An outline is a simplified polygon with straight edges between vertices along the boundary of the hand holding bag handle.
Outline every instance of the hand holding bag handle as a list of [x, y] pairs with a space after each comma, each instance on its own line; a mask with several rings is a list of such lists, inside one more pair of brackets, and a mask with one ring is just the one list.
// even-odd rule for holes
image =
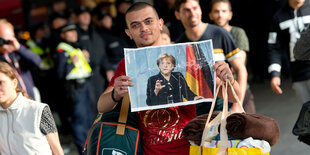
[[[205, 126], [201, 141], [201, 146], [199, 147], [200, 149], [204, 146], [204, 137], [206, 136], [207, 132], [210, 127], [209, 122], [214, 109], [216, 98], [220, 89], [221, 85], [222, 87], [222, 92], [224, 101], [223, 103], [223, 107], [221, 119], [221, 123], [220, 134], [221, 145], [219, 150], [217, 154], [220, 155], [224, 155], [226, 152], [227, 147], [228, 149], [228, 138], [226, 128], [225, 129], [226, 123], [226, 119], [228, 115], [228, 100], [227, 89], [228, 83], [233, 93], [234, 98], [237, 100], [239, 106], [243, 113], [245, 112], [240, 101], [233, 88], [233, 87], [228, 79], [227, 79], [225, 83], [225, 84], [221, 81], [218, 87], [217, 87], [215, 96], [211, 106], [207, 120]], [[201, 154], [201, 150], [199, 151]]]
[[[116, 134], [120, 135], [124, 135], [126, 125], [127, 121], [129, 106], [129, 101], [130, 101], [128, 93], [126, 93], [122, 100], [122, 103], [120, 112], [118, 122], [116, 133]], [[93, 125], [99, 121], [100, 121], [103, 113], [99, 113], [97, 116], [97, 117], [93, 123]]]

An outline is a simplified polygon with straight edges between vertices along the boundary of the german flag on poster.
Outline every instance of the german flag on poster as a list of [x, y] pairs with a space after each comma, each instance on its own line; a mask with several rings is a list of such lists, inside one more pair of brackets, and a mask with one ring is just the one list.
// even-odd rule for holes
[[201, 49], [198, 44], [187, 44], [186, 47], [186, 60], [187, 64], [186, 69], [186, 73], [185, 78], [192, 92], [196, 94], [198, 96], [202, 96], [205, 98], [213, 98], [213, 92], [214, 88], [213, 83], [214, 83], [212, 78], [211, 71], [210, 67]]

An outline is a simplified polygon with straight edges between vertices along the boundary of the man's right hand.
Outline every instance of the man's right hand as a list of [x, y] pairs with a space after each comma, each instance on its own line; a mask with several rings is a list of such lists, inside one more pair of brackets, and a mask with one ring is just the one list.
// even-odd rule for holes
[[16, 38], [14, 37], [4, 37], [4, 39], [8, 41], [8, 44], [2, 45], [0, 49], [0, 53], [3, 54], [7, 54], [17, 50], [20, 48], [20, 44]]
[[277, 94], [282, 94], [283, 91], [282, 90], [280, 87], [281, 83], [281, 81], [280, 77], [273, 77], [271, 80], [270, 84], [273, 92], [275, 92]]
[[13, 37], [9, 39], [9, 45], [11, 45], [11, 50], [14, 51], [19, 50], [20, 46], [21, 46], [17, 39], [14, 37]]
[[114, 82], [114, 98], [117, 100], [122, 100], [120, 99], [124, 97], [123, 96], [128, 92], [128, 86], [132, 86], [135, 85], [131, 82], [131, 78], [127, 76], [120, 76], [116, 78]]

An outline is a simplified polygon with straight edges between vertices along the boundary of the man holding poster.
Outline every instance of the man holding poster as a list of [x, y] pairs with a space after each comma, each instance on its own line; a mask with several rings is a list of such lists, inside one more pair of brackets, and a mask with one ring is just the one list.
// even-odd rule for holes
[[[137, 113], [137, 117], [139, 124], [143, 142], [143, 154], [154, 155], [162, 154], [177, 155], [188, 155], [190, 146], [188, 141], [183, 137], [182, 132], [185, 125], [191, 120], [196, 117], [196, 112], [195, 105], [190, 105], [186, 106], [183, 106], [152, 110], [140, 111]], [[135, 41], [137, 47], [156, 46], [162, 44], [160, 34], [163, 24], [163, 20], [159, 18], [157, 13], [153, 6], [144, 2], [137, 2], [128, 9], [125, 16], [128, 29], [125, 30], [128, 36]], [[125, 65], [124, 58], [119, 64], [115, 72], [115, 76], [113, 77], [109, 86], [106, 90], [100, 97], [98, 103], [98, 112], [107, 112], [112, 110], [119, 105], [119, 102], [128, 91], [128, 87], [131, 87], [135, 84], [132, 81], [131, 77], [126, 76]], [[213, 68], [217, 75], [216, 83], [218, 84], [221, 80], [229, 79], [238, 95], [240, 95], [240, 88], [238, 83], [234, 79], [227, 63], [222, 61], [216, 63]], [[228, 100], [234, 101], [233, 95], [228, 95], [232, 97]], [[228, 94], [232, 94], [229, 90]]]

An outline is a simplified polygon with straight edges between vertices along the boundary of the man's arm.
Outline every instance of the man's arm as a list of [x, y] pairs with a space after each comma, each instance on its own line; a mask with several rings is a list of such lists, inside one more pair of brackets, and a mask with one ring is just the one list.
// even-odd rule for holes
[[[213, 67], [213, 71], [215, 71], [217, 75], [216, 81], [216, 85], [219, 85], [220, 81], [220, 80], [225, 81], [227, 79], [229, 80], [232, 85], [234, 90], [235, 90], [236, 94], [239, 98], [240, 101], [241, 97], [241, 94], [240, 87], [237, 81], [235, 81], [228, 64], [226, 62], [222, 61], [219, 61], [215, 63]], [[231, 88], [229, 88], [227, 89], [228, 97], [229, 102], [237, 102], [233, 95]], [[219, 92], [219, 97], [223, 97], [220, 89]]]
[[39, 55], [31, 51], [22, 45], [20, 45], [20, 47], [17, 51], [17, 53], [22, 57], [22, 61], [23, 60], [29, 64], [34, 65], [32, 66], [40, 67], [40, 66], [42, 62], [42, 61]]
[[247, 80], [248, 74], [246, 69], [245, 64], [242, 60], [242, 57], [237, 57], [235, 58], [229, 62], [236, 73], [237, 75], [237, 82], [239, 83], [241, 92], [240, 96], [241, 100], [241, 103], [243, 103], [244, 98], [247, 86]]
[[237, 82], [239, 83], [241, 91], [240, 98], [242, 104], [243, 102], [247, 86], [247, 76], [248, 76], [244, 61], [243, 59], [242, 61], [242, 54], [238, 48], [237, 47], [230, 34], [226, 31], [219, 31], [221, 35], [223, 41], [222, 45], [224, 52], [226, 58], [236, 74], [237, 74]]
[[114, 109], [117, 104], [117, 102], [114, 102], [111, 96], [112, 94], [112, 92], [114, 88], [113, 86], [109, 86], [101, 95], [97, 103], [98, 112], [102, 112], [101, 113], [110, 111]]
[[40, 67], [40, 65], [42, 61], [39, 55], [36, 54], [31, 51], [19, 43], [17, 39], [15, 37], [11, 37], [7, 40], [9, 40], [9, 50], [7, 51], [11, 52], [15, 51], [20, 55], [23, 62], [29, 64], [33, 66]]
[[283, 52], [283, 47], [280, 45], [284, 45], [281, 40], [283, 40], [279, 36], [280, 29], [278, 25], [279, 25], [276, 18], [274, 16], [274, 18], [271, 25], [268, 40], [268, 56], [269, 60], [268, 73], [269, 73], [271, 78], [270, 85], [272, 89], [272, 91], [276, 93], [277, 94], [282, 94], [281, 84], [281, 80], [280, 75], [281, 75], [282, 55], [286, 52]]
[[[110, 86], [106, 89], [104, 93], [102, 93], [97, 103], [98, 112], [102, 113], [104, 112], [108, 112], [114, 109], [118, 102], [114, 102], [116, 101], [120, 101], [123, 97], [128, 91], [128, 87], [133, 85], [132, 81], [131, 83], [131, 78], [127, 76], [120, 76], [116, 78], [114, 82], [114, 86]], [[112, 97], [113, 94], [113, 99]]]

